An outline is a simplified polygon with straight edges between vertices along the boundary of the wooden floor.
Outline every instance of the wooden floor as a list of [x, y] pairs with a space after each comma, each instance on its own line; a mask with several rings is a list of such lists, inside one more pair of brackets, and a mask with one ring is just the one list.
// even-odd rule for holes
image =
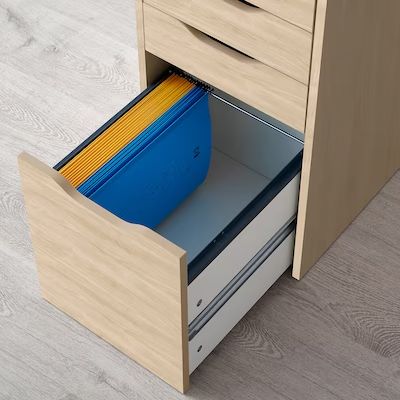
[[[138, 93], [138, 74], [135, 35], [134, 0], [0, 0], [0, 400], [6, 400], [177, 399], [182, 396], [81, 326], [42, 300], [41, 301], [16, 164], [16, 155], [24, 149], [52, 166], [103, 122], [115, 113]], [[192, 375], [192, 386], [187, 399], [334, 400], [400, 399], [400, 172], [387, 185], [302, 282], [295, 282], [287, 272]]]

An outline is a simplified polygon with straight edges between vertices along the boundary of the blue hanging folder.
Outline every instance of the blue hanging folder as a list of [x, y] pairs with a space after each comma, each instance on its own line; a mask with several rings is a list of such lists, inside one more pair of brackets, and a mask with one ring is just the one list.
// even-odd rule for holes
[[204, 95], [204, 90], [199, 87], [195, 87], [172, 107], [154, 122], [130, 143], [126, 146], [100, 168], [83, 183], [77, 189], [88, 198], [105, 182], [128, 162], [134, 158], [137, 154], [147, 146], [170, 125], [192, 105]]
[[208, 106], [208, 94], [203, 88], [195, 87], [98, 170], [78, 187], [79, 191], [100, 205], [126, 221], [154, 228], [203, 182], [207, 175], [211, 156], [211, 124]]

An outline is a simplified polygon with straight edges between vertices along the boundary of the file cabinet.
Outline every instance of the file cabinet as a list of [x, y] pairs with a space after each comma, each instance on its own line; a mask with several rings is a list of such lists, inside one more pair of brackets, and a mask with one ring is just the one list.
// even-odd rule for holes
[[[209, 181], [183, 208], [178, 209], [156, 230], [125, 222], [80, 194], [58, 171], [23, 153], [19, 160], [25, 198], [43, 297], [182, 392], [188, 390], [190, 374], [228, 332], [289, 266], [293, 264], [293, 276], [299, 280], [400, 166], [400, 82], [398, 78], [400, 29], [397, 22], [400, 6], [396, 0], [289, 0], [284, 2], [275, 0], [202, 0], [180, 1], [139, 0], [136, 4], [141, 85], [143, 90], [152, 84], [170, 67], [176, 67], [212, 86], [215, 94], [210, 103], [215, 134], [213, 140], [219, 155]], [[265, 178], [268, 173], [263, 168], [274, 171], [272, 182], [263, 183], [263, 197], [244, 202], [230, 224], [218, 234], [203, 268], [191, 276], [190, 248], [200, 246], [200, 236], [216, 221], [202, 217], [217, 207], [218, 190], [228, 190], [230, 172], [248, 184], [254, 171]], [[245, 192], [239, 193], [231, 188], [229, 202], [218, 209], [226, 211], [252, 190], [249, 184]], [[181, 228], [188, 221], [203, 221], [204, 228], [197, 235]], [[223, 162], [228, 153], [230, 162]]]

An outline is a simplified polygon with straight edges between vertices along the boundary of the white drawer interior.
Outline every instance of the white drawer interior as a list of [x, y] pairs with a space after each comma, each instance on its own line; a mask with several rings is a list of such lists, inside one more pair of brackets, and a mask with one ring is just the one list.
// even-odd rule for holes
[[268, 122], [267, 117], [256, 115], [244, 109], [242, 104], [238, 105], [219, 95], [210, 95], [209, 105], [212, 123], [213, 147], [212, 162], [206, 181], [156, 228], [157, 232], [187, 251], [189, 284], [188, 289], [188, 314], [189, 324], [199, 314], [243, 267], [282, 226], [296, 214], [299, 184], [300, 155], [303, 145], [299, 139]]
[[156, 229], [158, 233], [167, 238], [187, 251], [189, 264], [253, 199], [271, 182], [269, 178], [251, 169], [225, 153], [214, 147], [207, 179], [199, 188]]
[[249, 203], [257, 197], [282, 170], [302, 150], [302, 143], [284, 134], [278, 129], [229, 102], [221, 98], [210, 95], [209, 105], [211, 115], [213, 148], [212, 161], [208, 176], [205, 182], [166, 219], [156, 229], [160, 234], [181, 247], [187, 251], [189, 263], [193, 261], [228, 225], [233, 219], [237, 217]]
[[205, 182], [155, 229], [161, 234], [187, 251], [189, 263], [226, 228], [228, 224], [242, 212], [271, 182], [301, 151], [303, 146], [301, 141], [283, 133], [283, 131], [218, 96], [210, 95], [209, 105], [211, 114], [213, 147], [212, 164]]

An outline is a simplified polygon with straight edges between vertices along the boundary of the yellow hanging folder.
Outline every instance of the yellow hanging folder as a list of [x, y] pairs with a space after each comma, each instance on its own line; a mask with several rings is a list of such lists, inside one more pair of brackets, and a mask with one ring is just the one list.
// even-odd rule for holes
[[80, 185], [103, 165], [113, 157], [145, 129], [190, 91], [195, 85], [183, 77], [173, 74], [157, 86], [145, 97], [141, 100], [92, 142], [60, 169], [60, 173], [76, 188]]

